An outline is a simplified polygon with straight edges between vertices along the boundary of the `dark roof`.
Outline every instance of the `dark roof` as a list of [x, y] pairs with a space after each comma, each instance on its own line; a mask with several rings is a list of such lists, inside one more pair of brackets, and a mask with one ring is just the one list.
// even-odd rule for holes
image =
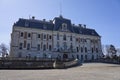
[[[64, 17], [55, 17], [54, 20], [51, 21], [40, 20], [32, 19], [23, 19], [21, 18], [12, 26], [19, 27], [34, 28], [48, 30], [55, 31], [59, 31], [60, 27], [61, 29], [62, 23], [66, 23], [67, 24], [67, 28], [70, 32], [79, 34], [90, 35], [95, 36], [99, 36], [99, 35], [94, 29], [84, 28], [80, 26], [76, 26], [71, 24], [71, 20], [63, 18]], [[54, 24], [53, 22], [54, 21]]]

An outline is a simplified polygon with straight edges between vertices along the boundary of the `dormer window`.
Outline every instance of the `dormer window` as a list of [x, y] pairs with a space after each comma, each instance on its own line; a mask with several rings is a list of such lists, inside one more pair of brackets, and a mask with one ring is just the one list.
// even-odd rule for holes
[[28, 27], [29, 26], [29, 22], [27, 20], [25, 23], [25, 27]]
[[67, 24], [65, 23], [62, 24], [62, 29], [63, 31], [67, 31]]
[[47, 26], [45, 25], [43, 25], [43, 29], [47, 29]]

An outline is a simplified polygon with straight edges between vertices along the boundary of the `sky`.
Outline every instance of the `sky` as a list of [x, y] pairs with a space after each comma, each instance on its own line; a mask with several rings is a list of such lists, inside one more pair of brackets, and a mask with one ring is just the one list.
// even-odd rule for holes
[[[53, 20], [55, 16], [56, 17], [58, 17], [61, 13], [64, 18], [72, 19], [71, 20], [71, 22], [77, 25], [80, 24], [86, 24], [87, 26], [87, 28], [91, 28], [96, 30], [101, 37], [101, 40], [102, 44], [107, 45], [112, 44], [116, 46], [114, 47], [120, 48], [120, 36], [119, 38], [120, 32], [120, 0], [0, 0], [0, 43], [4, 43], [7, 45], [9, 45], [10, 44], [12, 28], [14, 22], [18, 21], [19, 18], [25, 18], [29, 19], [29, 17], [35, 16], [35, 18], [40, 20], [44, 19], [49, 20]], [[61, 3], [61, 7], [60, 9], [60, 5]]]

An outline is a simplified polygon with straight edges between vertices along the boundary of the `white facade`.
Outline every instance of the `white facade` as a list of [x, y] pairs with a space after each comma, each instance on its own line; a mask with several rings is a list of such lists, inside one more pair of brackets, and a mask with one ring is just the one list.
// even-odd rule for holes
[[[79, 34], [71, 32], [64, 27], [64, 29], [62, 27], [61, 30], [59, 31], [49, 30], [33, 28], [29, 27], [23, 27], [14, 25], [13, 28], [13, 30], [11, 36], [11, 47], [10, 56], [13, 57], [29, 57], [46, 58], [59, 58], [63, 59], [64, 58], [76, 58], [84, 60], [92, 60], [100, 58], [102, 56], [101, 43], [101, 37], [99, 36], [87, 35], [83, 34]], [[64, 25], [65, 24], [61, 25], [64, 26]], [[61, 31], [62, 29], [64, 30], [62, 31]]]

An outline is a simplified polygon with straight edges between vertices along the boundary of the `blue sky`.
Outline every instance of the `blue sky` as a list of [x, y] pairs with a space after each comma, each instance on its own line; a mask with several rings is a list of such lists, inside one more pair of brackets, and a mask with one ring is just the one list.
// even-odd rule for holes
[[37, 20], [38, 19], [44, 19], [44, 18], [48, 20], [52, 19], [55, 17], [60, 15], [60, 1], [62, 4], [62, 13], [63, 17], [70, 19], [71, 19], [72, 23], [76, 24], [76, 25], [80, 23], [85, 24], [86, 24], [88, 28], [92, 28], [96, 30], [102, 37], [102, 44], [112, 44], [116, 46], [116, 47], [120, 47], [120, 39], [119, 35], [120, 29], [120, 0], [0, 0], [0, 43], [4, 43], [8, 45], [9, 45], [10, 41], [10, 34], [12, 31], [12, 25], [20, 18], [29, 18], [29, 16], [35, 16]]

